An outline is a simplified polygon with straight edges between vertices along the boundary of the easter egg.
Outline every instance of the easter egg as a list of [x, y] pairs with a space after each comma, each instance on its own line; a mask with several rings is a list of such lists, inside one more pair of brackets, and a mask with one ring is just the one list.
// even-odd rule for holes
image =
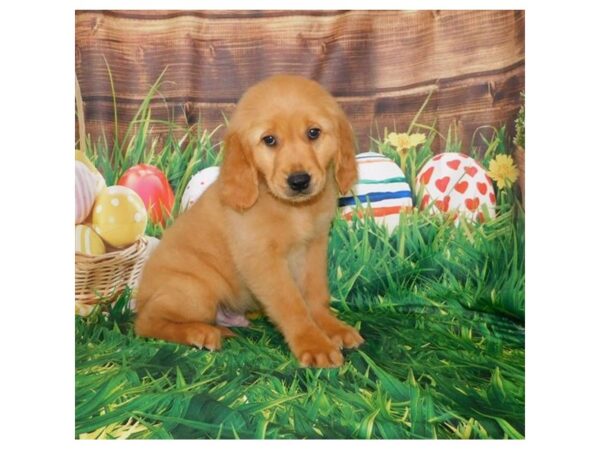
[[495, 218], [496, 200], [493, 185], [485, 170], [476, 160], [462, 153], [442, 153], [431, 158], [422, 168], [417, 176], [416, 189], [421, 196], [420, 208], [435, 213], [448, 213], [462, 216], [472, 220], [484, 221], [486, 217]]
[[193, 175], [187, 185], [182, 196], [181, 207], [182, 212], [186, 210], [194, 204], [197, 200], [214, 181], [218, 178], [220, 168], [215, 166], [206, 168]]
[[99, 235], [88, 225], [77, 225], [75, 228], [75, 252], [82, 253], [88, 255], [101, 255], [105, 253], [106, 249], [103, 241]]
[[96, 196], [96, 179], [90, 170], [82, 163], [78, 161], [75, 161], [75, 224], [82, 223], [90, 213]]
[[146, 236], [148, 250], [148, 254], [151, 254], [157, 247], [161, 240], [157, 238], [152, 236]]
[[150, 220], [154, 223], [164, 225], [167, 219], [171, 214], [175, 198], [173, 191], [165, 175], [157, 167], [147, 164], [139, 164], [128, 169], [118, 180], [117, 185], [128, 187], [136, 192], [142, 200], [149, 214]]
[[[373, 216], [376, 222], [385, 225], [389, 230], [393, 230], [399, 223], [399, 213], [412, 209], [412, 194], [403, 172], [396, 163], [382, 154], [373, 152], [357, 153], [358, 180], [349, 193], [339, 199], [338, 204], [341, 208], [342, 217], [349, 219], [353, 216], [357, 203], [361, 205], [369, 215]], [[362, 215], [360, 209], [357, 214]]]
[[[145, 235], [144, 238], [147, 243], [145, 252], [143, 257], [144, 259], [142, 270], [147, 262], [149, 257], [156, 249], [160, 243], [160, 239], [152, 236]], [[129, 307], [132, 311], [136, 311], [137, 305], [137, 297], [139, 290], [140, 277], [137, 277], [134, 281], [132, 286], [133, 290], [129, 302]]]
[[79, 150], [75, 150], [75, 160], [80, 162], [84, 164], [91, 172], [94, 176], [96, 180], [95, 194], [97, 194], [106, 187], [105, 181], [102, 175], [89, 159], [83, 152]]
[[114, 247], [120, 248], [132, 244], [144, 234], [148, 218], [146, 209], [139, 195], [130, 188], [123, 186], [112, 186], [104, 189], [98, 196], [92, 211], [92, 227], [104, 241]]
[[96, 305], [92, 304], [87, 304], [76, 300], [75, 303], [75, 314], [79, 316], [85, 317], [89, 316], [94, 309], [95, 309]]

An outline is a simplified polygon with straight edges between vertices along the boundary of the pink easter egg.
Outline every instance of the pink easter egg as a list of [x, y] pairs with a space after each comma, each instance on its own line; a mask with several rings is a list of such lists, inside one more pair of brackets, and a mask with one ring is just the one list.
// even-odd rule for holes
[[94, 174], [87, 168], [85, 164], [79, 161], [75, 161], [75, 224], [79, 224], [83, 222], [89, 214], [94, 204], [97, 180]]

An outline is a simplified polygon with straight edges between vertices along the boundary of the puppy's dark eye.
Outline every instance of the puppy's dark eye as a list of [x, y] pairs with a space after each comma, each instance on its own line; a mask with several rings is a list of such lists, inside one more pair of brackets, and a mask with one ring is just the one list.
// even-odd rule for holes
[[307, 131], [307, 135], [309, 139], [313, 140], [317, 139], [320, 135], [321, 134], [321, 130], [318, 128], [312, 128]]
[[268, 146], [272, 147], [276, 145], [277, 143], [277, 141], [275, 137], [271, 135], [269, 135], [262, 138], [263, 142]]

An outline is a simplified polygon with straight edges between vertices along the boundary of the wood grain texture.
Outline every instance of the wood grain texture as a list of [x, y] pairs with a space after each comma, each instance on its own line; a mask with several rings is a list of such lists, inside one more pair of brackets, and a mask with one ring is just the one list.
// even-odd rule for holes
[[[506, 124], [511, 128], [521, 101], [519, 94], [524, 88], [524, 11], [76, 11], [76, 70], [85, 106], [86, 128], [95, 140], [103, 131], [110, 138], [113, 132], [113, 110], [111, 89], [104, 59], [108, 62], [113, 76], [120, 124], [129, 121], [152, 84], [168, 65], [160, 92], [162, 97], [154, 103], [153, 118], [176, 120], [178, 124], [195, 123], [200, 117], [204, 128], [212, 129], [223, 122], [223, 114], [229, 115], [244, 90], [264, 77], [277, 73], [294, 73], [316, 79], [335, 96], [349, 115], [363, 151], [369, 147], [369, 135], [375, 135], [385, 127], [402, 131], [406, 129], [430, 91], [434, 92], [420, 120], [424, 124], [434, 123], [444, 134], [451, 123], [456, 123], [464, 145], [468, 144], [474, 131], [481, 126]], [[152, 131], [159, 135], [165, 130], [157, 125]]]

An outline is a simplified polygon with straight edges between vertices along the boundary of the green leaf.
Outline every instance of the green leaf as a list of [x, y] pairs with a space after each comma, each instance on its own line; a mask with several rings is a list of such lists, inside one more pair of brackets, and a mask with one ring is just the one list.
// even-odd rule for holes
[[495, 419], [506, 434], [509, 438], [514, 439], [524, 439], [524, 435], [520, 433], [504, 419], [496, 417]]
[[369, 357], [362, 351], [359, 350], [358, 352], [377, 376], [381, 383], [382, 388], [388, 393], [393, 400], [400, 401], [408, 401], [411, 397], [411, 388], [405, 383], [399, 380], [381, 368]]

